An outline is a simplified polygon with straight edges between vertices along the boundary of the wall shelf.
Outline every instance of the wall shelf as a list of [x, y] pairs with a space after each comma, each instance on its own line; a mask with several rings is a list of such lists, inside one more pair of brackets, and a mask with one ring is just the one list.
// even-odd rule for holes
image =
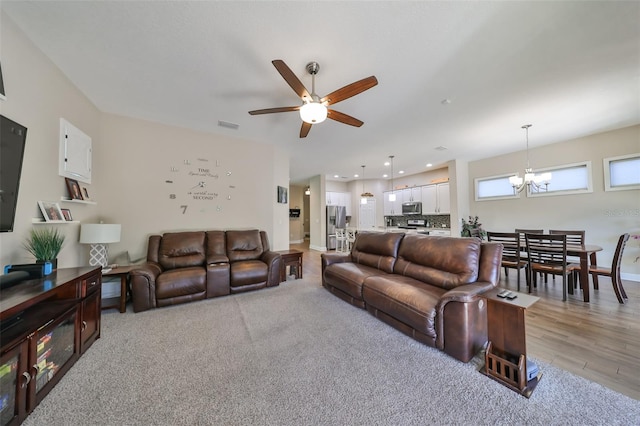
[[49, 224], [66, 224], [81, 223], [78, 221], [67, 221], [63, 220], [49, 221], [45, 221], [44, 219], [38, 218], [32, 218], [32, 224], [42, 225]]
[[71, 199], [63, 197], [61, 197], [61, 201], [67, 203], [73, 203], [82, 204], [95, 205], [98, 203], [94, 201], [83, 200]]

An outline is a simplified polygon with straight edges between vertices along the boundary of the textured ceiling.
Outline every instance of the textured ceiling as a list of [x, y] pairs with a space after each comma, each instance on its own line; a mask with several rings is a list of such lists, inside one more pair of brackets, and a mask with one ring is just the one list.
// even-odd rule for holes
[[[291, 183], [302, 183], [317, 174], [345, 176], [349, 180], [367, 164], [366, 178], [377, 178], [389, 170], [382, 165], [389, 155], [395, 155], [394, 168], [410, 174], [424, 171], [426, 162], [438, 165], [455, 158], [474, 160], [525, 149], [523, 124], [532, 123], [529, 144], [533, 147], [640, 123], [640, 2], [289, 2], [229, 2], [197, 1], [150, 2], [2, 1], [0, 7], [101, 111], [278, 145], [290, 154]], [[366, 76], [376, 75], [379, 85], [337, 105], [333, 108], [365, 122], [358, 129], [330, 120], [314, 126], [306, 139], [298, 139], [301, 122], [297, 112], [250, 116], [248, 110], [299, 104], [299, 99], [270, 63], [282, 58], [311, 91], [311, 78], [304, 69], [309, 61], [319, 61], [321, 69], [316, 79], [316, 92], [321, 96]], [[236, 131], [218, 126], [220, 120], [240, 125]]]

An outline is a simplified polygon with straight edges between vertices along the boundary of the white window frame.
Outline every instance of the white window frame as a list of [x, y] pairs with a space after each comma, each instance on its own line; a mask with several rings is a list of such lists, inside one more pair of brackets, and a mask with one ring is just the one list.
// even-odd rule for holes
[[[516, 199], [520, 198], [520, 193], [514, 193], [513, 188], [509, 182], [509, 177], [516, 175], [516, 171], [512, 173], [485, 177], [475, 178], [474, 181], [474, 191], [475, 201], [491, 201], [495, 200]], [[512, 189], [511, 193], [507, 195], [487, 197], [479, 197], [479, 186], [482, 181], [498, 180], [504, 178]]]
[[603, 160], [604, 187], [605, 191], [635, 190], [640, 189], [640, 181], [636, 184], [623, 185], [617, 186], [611, 186], [611, 163], [614, 162], [627, 159], [632, 160], [636, 160], [640, 159], [640, 153], [635, 153], [621, 156], [605, 158]]
[[[561, 165], [533, 170], [534, 174], [538, 174], [551, 171], [552, 175], [548, 190], [543, 190], [534, 192], [527, 188], [527, 197], [538, 197], [559, 196], [592, 193], [593, 191], [593, 183], [591, 161], [585, 161], [574, 163]], [[553, 182], [555, 177], [554, 172], [565, 169], [575, 168], [577, 167], [586, 167], [587, 177], [586, 188], [581, 188], [570, 190], [561, 190], [553, 191]]]

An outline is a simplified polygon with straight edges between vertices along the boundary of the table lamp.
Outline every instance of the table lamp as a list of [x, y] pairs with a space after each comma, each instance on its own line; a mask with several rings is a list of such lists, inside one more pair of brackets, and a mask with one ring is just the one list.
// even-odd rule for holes
[[108, 264], [108, 253], [107, 244], [119, 242], [121, 234], [121, 224], [106, 224], [101, 223], [97, 224], [82, 224], [80, 234], [80, 244], [90, 244], [90, 256], [89, 265], [96, 266], [101, 265], [104, 269]]

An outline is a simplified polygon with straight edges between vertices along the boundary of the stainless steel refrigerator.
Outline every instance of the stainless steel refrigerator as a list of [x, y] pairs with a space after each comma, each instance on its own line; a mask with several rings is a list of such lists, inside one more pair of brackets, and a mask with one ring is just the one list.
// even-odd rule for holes
[[327, 224], [326, 228], [327, 236], [326, 243], [327, 241], [327, 249], [330, 250], [336, 249], [336, 228], [346, 228], [346, 206], [327, 206], [327, 212], [326, 216]]

